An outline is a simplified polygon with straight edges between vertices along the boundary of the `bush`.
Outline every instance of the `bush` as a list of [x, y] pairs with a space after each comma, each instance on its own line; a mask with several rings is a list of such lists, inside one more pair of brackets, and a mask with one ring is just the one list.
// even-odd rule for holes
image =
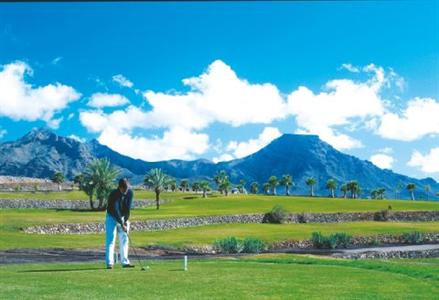
[[384, 210], [376, 212], [374, 214], [374, 221], [388, 221], [389, 217], [389, 211], [387, 210]]
[[235, 253], [239, 253], [243, 250], [242, 241], [234, 237], [227, 237], [227, 238], [220, 240], [216, 240], [214, 243], [213, 247], [215, 251], [222, 253], [228, 254]]
[[245, 253], [259, 253], [263, 251], [266, 247], [265, 243], [261, 240], [254, 238], [245, 238], [243, 242], [243, 248], [242, 252]]
[[346, 248], [350, 245], [352, 237], [349, 235], [345, 233], [338, 233], [332, 234], [328, 236], [325, 236], [319, 232], [313, 232], [312, 235], [311, 240], [313, 244], [314, 247], [323, 249], [327, 249], [332, 248], [330, 249], [341, 248]]
[[275, 205], [270, 212], [266, 213], [263, 219], [263, 223], [267, 223], [280, 224], [285, 222], [287, 218], [288, 214], [286, 210], [281, 206], [279, 205]]
[[404, 233], [402, 236], [402, 241], [407, 244], [420, 244], [424, 242], [425, 238], [425, 234], [424, 234], [420, 232], [410, 232], [408, 233]]

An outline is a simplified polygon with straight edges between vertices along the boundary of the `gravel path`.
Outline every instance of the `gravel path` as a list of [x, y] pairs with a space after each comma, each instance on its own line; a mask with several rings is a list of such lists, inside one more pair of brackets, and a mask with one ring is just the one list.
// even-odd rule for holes
[[[100, 261], [104, 262], [105, 256], [104, 249], [16, 249], [14, 250], [0, 251], [0, 265], [11, 264], [36, 263], [59, 263], [82, 262], [93, 262]], [[275, 253], [292, 253], [322, 255], [337, 257], [345, 257], [348, 255], [354, 255], [356, 259], [358, 256], [367, 253], [407, 253], [427, 251], [439, 251], [439, 244], [428, 244], [424, 245], [395, 246], [383, 247], [364, 248], [354, 249], [339, 249], [335, 250], [305, 249], [285, 251], [279, 251]], [[181, 259], [186, 253], [181, 251], [165, 250], [147, 250], [140, 248], [135, 248], [136, 256], [131, 248], [130, 253], [130, 258], [133, 264], [137, 264], [137, 258], [142, 260], [159, 259]], [[243, 256], [248, 254], [228, 255], [200, 254], [190, 254], [188, 258], [208, 258], [230, 256]], [[380, 256], [377, 258], [384, 258]]]

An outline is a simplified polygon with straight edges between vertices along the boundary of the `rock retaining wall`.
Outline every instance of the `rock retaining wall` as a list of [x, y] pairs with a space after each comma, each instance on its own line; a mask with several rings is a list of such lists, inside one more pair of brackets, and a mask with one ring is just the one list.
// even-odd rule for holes
[[[204, 216], [187, 218], [166, 219], [160, 220], [136, 221], [131, 223], [131, 229], [135, 231], [154, 231], [208, 225], [236, 223], [262, 223], [264, 218], [264, 214], [246, 214], [244, 215]], [[374, 221], [374, 212], [365, 212], [363, 213], [332, 213], [326, 214], [322, 213], [316, 214], [290, 214], [288, 218], [288, 223], [331, 223], [361, 221]], [[103, 232], [105, 229], [103, 223], [97, 223], [93, 224], [54, 224], [29, 227], [23, 230], [27, 233], [48, 234], [62, 234], [69, 233], [82, 234]], [[414, 211], [412, 212], [401, 212], [389, 213], [388, 221], [439, 221], [439, 211]]]
[[[89, 201], [85, 200], [43, 200], [21, 199], [0, 199], [0, 209], [25, 209], [30, 208], [53, 209], [68, 209], [83, 210], [90, 209], [90, 205]], [[141, 207], [155, 205], [155, 200], [134, 200], [134, 207]]]
[[393, 251], [385, 252], [373, 251], [369, 251], [361, 253], [351, 253], [333, 255], [336, 257], [348, 259], [382, 259], [409, 258], [413, 259], [418, 258], [424, 258], [439, 257], [439, 249], [433, 249], [431, 250], [407, 251]]

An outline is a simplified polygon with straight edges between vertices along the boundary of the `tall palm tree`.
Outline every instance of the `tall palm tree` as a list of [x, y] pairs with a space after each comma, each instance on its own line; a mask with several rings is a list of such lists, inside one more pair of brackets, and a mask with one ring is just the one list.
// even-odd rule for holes
[[252, 182], [250, 188], [250, 192], [253, 194], [257, 194], [259, 189], [259, 185], [258, 182]]
[[314, 195], [314, 186], [316, 183], [316, 179], [313, 177], [308, 177], [305, 182], [308, 187], [309, 185], [310, 189], [310, 196], [313, 197]]
[[175, 191], [177, 188], [177, 182], [175, 178], [171, 177], [169, 179], [168, 185], [167, 189], [168, 187], [172, 192], [176, 192]]
[[354, 180], [351, 180], [351, 181], [347, 183], [347, 190], [351, 192], [351, 198], [355, 199], [356, 198], [358, 197], [359, 192], [360, 188], [358, 182]]
[[194, 191], [196, 194], [200, 189], [200, 183], [196, 181], [192, 183], [191, 187], [192, 191]]
[[84, 174], [82, 173], [80, 174], [75, 175], [73, 180], [74, 184], [77, 184], [79, 188], [84, 180]]
[[84, 188], [91, 192], [93, 190], [95, 195], [98, 201], [98, 209], [101, 210], [105, 209], [107, 204], [106, 200], [114, 186], [115, 181], [120, 172], [117, 168], [113, 167], [108, 159], [104, 158], [105, 159], [96, 159], [91, 162], [88, 166], [85, 173], [87, 187]]
[[265, 194], [268, 194], [271, 186], [270, 183], [267, 182], [263, 184], [263, 189]]
[[399, 197], [400, 193], [404, 188], [405, 187], [404, 183], [400, 182], [396, 185], [395, 190], [395, 199], [396, 201]]
[[238, 183], [237, 187], [240, 193], [244, 193], [246, 191], [245, 187], [246, 181], [243, 179], [242, 178], [239, 182], [239, 185]]
[[407, 183], [406, 189], [410, 192], [411, 196], [411, 199], [414, 200], [415, 200], [414, 193], [415, 188], [416, 190], [416, 185], [413, 183], [409, 183], [408, 185]]
[[203, 191], [203, 198], [207, 198], [207, 192], [210, 188], [209, 183], [208, 181], [201, 181], [199, 184], [200, 189]]
[[268, 180], [269, 185], [270, 183], [270, 188], [272, 188], [272, 191], [273, 195], [276, 195], [276, 187], [279, 183], [278, 178], [275, 176], [270, 176]]
[[283, 175], [280, 181], [280, 185], [284, 186], [285, 188], [285, 193], [288, 197], [290, 195], [289, 190], [290, 186], [294, 185], [293, 184], [292, 176], [290, 175]]
[[221, 187], [225, 181], [228, 181], [228, 177], [226, 172], [223, 170], [222, 170], [218, 172], [217, 173], [214, 177], [214, 181], [217, 185], [218, 189], [221, 194], [223, 193], [223, 191]]
[[342, 184], [340, 188], [340, 189], [343, 193], [343, 198], [347, 198], [348, 187], [347, 184]]
[[225, 194], [225, 196], [228, 196], [230, 189], [232, 185], [227, 176], [226, 178], [222, 180], [219, 187]]
[[58, 172], [57, 172], [53, 175], [52, 180], [53, 182], [58, 184], [58, 190], [61, 191], [62, 189], [62, 184], [65, 180], [65, 178], [63, 174], [64, 173]]
[[184, 179], [180, 181], [180, 186], [183, 192], [186, 192], [189, 186], [189, 181], [188, 179]]
[[170, 179], [170, 177], [164, 173], [162, 169], [155, 168], [157, 169], [151, 169], [146, 175], [144, 180], [146, 184], [152, 188], [154, 190], [156, 198], [156, 209], [159, 210], [160, 206], [160, 193], [165, 190], [169, 183]]
[[427, 184], [427, 185], [424, 186], [424, 190], [426, 195], [426, 200], [429, 200], [429, 193], [431, 190], [431, 186]]
[[333, 179], [332, 178], [328, 180], [326, 184], [326, 188], [329, 190], [330, 190], [332, 198], [335, 198], [335, 190], [337, 187], [337, 182]]

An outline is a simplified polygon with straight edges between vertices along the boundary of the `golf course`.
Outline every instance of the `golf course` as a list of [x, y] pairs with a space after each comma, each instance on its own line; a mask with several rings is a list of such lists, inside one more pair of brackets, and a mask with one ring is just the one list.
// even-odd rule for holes
[[[80, 298], [97, 299], [250, 299], [323, 299], [395, 299], [399, 298], [422, 299], [433, 299], [439, 291], [439, 258], [395, 259], [366, 259], [356, 260], [309, 254], [274, 253], [269, 247], [261, 253], [205, 256], [189, 255], [188, 271], [183, 270], [183, 249], [190, 247], [210, 247], [218, 240], [233, 237], [238, 239], [253, 238], [260, 240], [267, 245], [288, 240], [309, 240], [314, 231], [324, 234], [345, 233], [353, 237], [372, 237], [382, 235], [400, 235], [414, 232], [435, 234], [439, 232], [439, 221], [370, 221], [315, 223], [244, 223], [210, 224], [163, 230], [133, 230], [130, 235], [134, 249], [143, 253], [149, 249], [170, 249], [182, 254], [169, 257], [141, 258], [142, 265], [150, 267], [141, 272], [134, 252], [130, 250], [130, 258], [136, 268], [127, 270], [118, 265], [112, 270], [106, 270], [104, 261], [43, 262], [39, 261], [22, 264], [0, 264], [0, 288], [5, 299], [76, 299]], [[439, 203], [430, 201], [339, 199], [295, 196], [233, 195], [210, 194], [204, 199], [200, 193], [178, 192], [164, 192], [161, 196], [162, 204], [158, 211], [154, 205], [132, 208], [130, 219], [134, 222], [215, 216], [262, 214], [269, 212], [276, 205], [281, 206], [289, 213], [325, 214], [334, 213], [362, 213], [382, 211], [403, 212], [439, 211]], [[83, 224], [104, 223], [105, 211], [27, 208], [23, 209], [1, 209], [0, 230], [0, 248], [1, 252], [56, 249], [87, 251], [91, 249], [98, 251], [104, 250], [104, 233], [58, 234], [25, 234], [24, 229], [33, 226], [65, 224]], [[30, 199], [46, 201], [87, 201], [87, 196], [82, 191], [62, 192], [0, 192], [0, 199]], [[146, 190], [134, 191], [135, 199], [154, 200], [154, 193]]]

